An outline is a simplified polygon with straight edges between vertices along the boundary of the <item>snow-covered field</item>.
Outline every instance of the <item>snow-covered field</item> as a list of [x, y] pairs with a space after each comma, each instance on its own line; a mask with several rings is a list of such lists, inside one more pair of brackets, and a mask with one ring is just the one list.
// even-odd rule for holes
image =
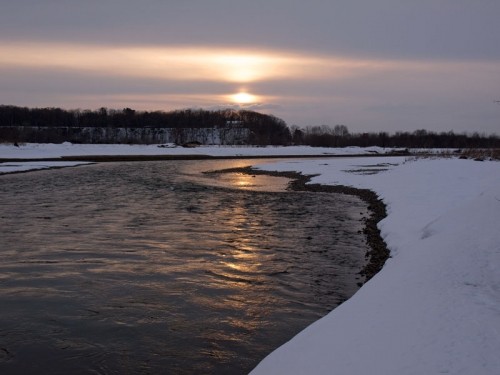
[[[306, 174], [320, 174], [312, 182], [326, 184], [341, 184], [370, 189], [378, 193], [388, 207], [388, 216], [378, 225], [392, 255], [381, 272], [368, 282], [349, 300], [322, 319], [313, 324], [263, 360], [251, 374], [369, 374], [373, 375], [432, 374], [500, 374], [500, 163], [453, 159], [444, 159], [407, 161], [402, 158], [352, 159], [288, 161], [259, 166], [265, 170], [300, 171]], [[367, 174], [369, 169], [384, 169], [388, 169], [375, 174]]]
[[264, 155], [268, 156], [291, 155], [326, 155], [330, 154], [337, 155], [368, 154], [378, 153], [382, 154], [393, 150], [376, 147], [362, 148], [356, 147], [334, 148], [328, 148], [304, 146], [268, 146], [264, 147], [238, 146], [203, 146], [191, 148], [177, 147], [172, 144], [159, 146], [155, 145], [98, 144], [74, 144], [66, 142], [61, 144], [37, 144], [33, 143], [23, 144], [17, 147], [11, 144], [0, 144], [0, 158], [25, 159], [53, 158], [67, 156], [96, 155], [200, 155], [223, 156], [257, 156]]
[[177, 156], [186, 155], [229, 156], [239, 156], [243, 157], [295, 155], [299, 156], [322, 155], [383, 154], [394, 150], [392, 149], [384, 149], [379, 147], [361, 148], [357, 147], [337, 148], [323, 148], [304, 146], [278, 147], [218, 146], [203, 146], [192, 148], [177, 147], [173, 145], [162, 145], [162, 147], [155, 145], [94, 144], [74, 144], [66, 142], [61, 144], [37, 144], [33, 143], [23, 144], [18, 147], [11, 144], [0, 144], [0, 159], [10, 159], [31, 160], [24, 162], [20, 161], [0, 163], [0, 174], [5, 173], [18, 172], [39, 169], [70, 166], [85, 164], [80, 162], [56, 161], [37, 162], [32, 160], [57, 158], [76, 156], [111, 156], [115, 155], [128, 156], [173, 155]]
[[[260, 164], [259, 168], [276, 171], [299, 171], [306, 174], [317, 174], [312, 183], [349, 185], [374, 190], [388, 206], [388, 216], [379, 225], [392, 255], [382, 271], [361, 288], [353, 297], [322, 319], [312, 325], [262, 361], [252, 374], [370, 374], [379, 375], [426, 374], [500, 374], [500, 162], [451, 159], [430, 159], [410, 160], [401, 157], [290, 160]], [[240, 148], [236, 147], [160, 148], [152, 146], [100, 145], [28, 145], [19, 147], [0, 145], [0, 158], [37, 159], [76, 155], [118, 155], [199, 154], [218, 156], [292, 155], [353, 154], [384, 152], [380, 149], [326, 149], [299, 147]]]

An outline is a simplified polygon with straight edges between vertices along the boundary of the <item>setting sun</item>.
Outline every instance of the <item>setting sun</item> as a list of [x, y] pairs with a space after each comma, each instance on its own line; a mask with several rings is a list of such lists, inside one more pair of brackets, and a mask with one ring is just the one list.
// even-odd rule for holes
[[236, 103], [241, 104], [247, 104], [256, 103], [257, 99], [257, 96], [244, 92], [239, 92], [239, 93], [231, 95], [231, 100]]

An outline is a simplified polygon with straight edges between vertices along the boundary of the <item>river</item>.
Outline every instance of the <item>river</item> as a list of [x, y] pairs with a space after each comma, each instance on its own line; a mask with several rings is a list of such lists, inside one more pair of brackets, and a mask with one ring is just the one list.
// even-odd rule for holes
[[240, 174], [204, 175], [203, 171], [255, 164], [255, 160], [228, 160], [224, 161], [177, 161], [106, 163], [69, 168], [0, 176], [0, 374], [194, 374], [246, 374], [270, 352], [352, 295], [363, 280], [357, 273], [366, 263], [365, 254], [368, 249], [362, 230], [362, 218], [368, 216], [366, 205], [357, 197], [334, 194], [284, 191], [286, 180]]

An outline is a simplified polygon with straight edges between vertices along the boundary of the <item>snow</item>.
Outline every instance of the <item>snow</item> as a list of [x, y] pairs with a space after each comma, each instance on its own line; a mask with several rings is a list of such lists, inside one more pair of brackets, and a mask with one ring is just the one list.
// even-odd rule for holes
[[[0, 144], [0, 159], [13, 159], [17, 161], [0, 162], [0, 174], [33, 170], [38, 169], [79, 165], [85, 163], [80, 163], [65, 161], [36, 162], [32, 160], [54, 159], [75, 156], [110, 156], [115, 155], [124, 156], [165, 155], [203, 155], [219, 157], [232, 156], [250, 157], [261, 156], [274, 156], [295, 155], [299, 156], [322, 155], [384, 154], [394, 149], [375, 147], [363, 148], [356, 147], [336, 148], [326, 148], [303, 146], [282, 147], [278, 146], [257, 147], [241, 146], [203, 146], [192, 148], [178, 147], [172, 144], [162, 145], [136, 145], [114, 144], [74, 144], [67, 142], [60, 144], [45, 144], [29, 143], [18, 146], [11, 144]], [[27, 160], [25, 162], [16, 160]]]
[[[381, 272], [368, 282], [349, 300], [307, 328], [262, 361], [251, 374], [384, 374], [500, 374], [500, 192], [500, 164], [496, 162], [482, 162], [454, 159], [419, 160], [409, 161], [403, 158], [346, 159], [290, 161], [258, 166], [263, 169], [283, 171], [293, 170], [308, 174], [321, 173], [311, 182], [327, 184], [341, 184], [370, 189], [376, 192], [388, 206], [388, 217], [378, 224], [392, 255]], [[388, 168], [375, 174], [366, 174], [366, 170]]]
[[[101, 145], [56, 145], [29, 144], [18, 147], [0, 144], [0, 159], [38, 159], [80, 155], [162, 155], [199, 154], [216, 156], [347, 155], [343, 159], [292, 159], [262, 163], [254, 161], [259, 168], [276, 171], [294, 171], [319, 175], [311, 179], [313, 183], [349, 185], [374, 190], [387, 205], [388, 215], [378, 226], [392, 254], [381, 272], [367, 283], [350, 299], [265, 358], [251, 374], [372, 374], [376, 375], [407, 374], [500, 374], [500, 163], [493, 161], [482, 162], [467, 160], [438, 158], [412, 160], [403, 157], [349, 158], [351, 154], [385, 153], [384, 149], [285, 147], [238, 147], [160, 148], [155, 146]], [[28, 168], [62, 162], [26, 162], [19, 163], [7, 162], [0, 165], [0, 174], [6, 168]]]
[[155, 145], [97, 144], [74, 144], [67, 142], [60, 144], [40, 144], [30, 143], [21, 145], [17, 147], [10, 144], [0, 144], [0, 159], [33, 159], [56, 158], [72, 156], [91, 155], [192, 155], [227, 156], [255, 156], [312, 155], [341, 155], [385, 153], [394, 150], [377, 147], [361, 148], [357, 147], [335, 148], [329, 148], [302, 146], [290, 146], [286, 147], [278, 146], [257, 147], [241, 146], [203, 146], [192, 148], [176, 147], [172, 144], [159, 146]]
[[0, 174], [10, 173], [17, 172], [23, 172], [35, 170], [54, 168], [71, 167], [79, 165], [90, 164], [87, 162], [80, 162], [58, 161], [54, 162], [34, 161], [30, 161], [28, 162], [10, 162], [0, 163]]

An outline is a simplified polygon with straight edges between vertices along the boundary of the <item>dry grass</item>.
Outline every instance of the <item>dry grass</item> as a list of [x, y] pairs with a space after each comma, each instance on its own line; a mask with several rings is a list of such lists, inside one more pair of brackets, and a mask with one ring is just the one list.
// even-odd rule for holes
[[463, 158], [478, 160], [500, 160], [500, 149], [465, 149], [467, 150], [463, 150], [460, 157]]
[[500, 149], [479, 149], [475, 148], [473, 149], [451, 150], [443, 150], [439, 152], [432, 152], [428, 153], [423, 151], [414, 154], [410, 157], [405, 160], [409, 161], [424, 158], [438, 159], [443, 158], [454, 158], [458, 157], [461, 159], [468, 159], [480, 161], [491, 160], [500, 160]]

